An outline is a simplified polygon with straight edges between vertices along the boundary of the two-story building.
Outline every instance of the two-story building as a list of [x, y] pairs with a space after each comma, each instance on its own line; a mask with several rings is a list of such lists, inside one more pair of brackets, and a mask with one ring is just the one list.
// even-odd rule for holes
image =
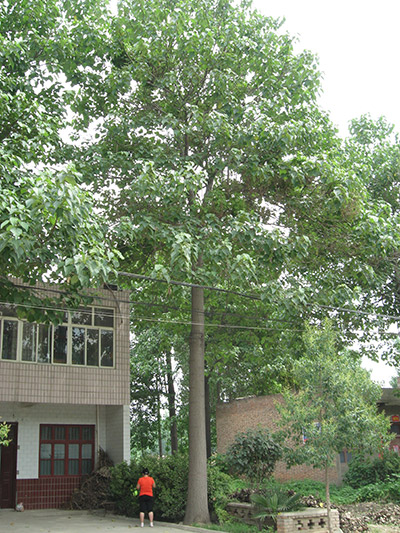
[[[129, 412], [130, 390], [129, 335], [129, 295], [127, 291], [101, 289], [92, 291], [94, 298], [92, 304], [72, 311], [63, 311], [62, 321], [59, 325], [32, 323], [19, 319], [14, 307], [0, 301], [0, 420], [11, 425], [9, 447], [0, 446], [0, 508], [12, 508], [18, 503], [23, 503], [25, 509], [37, 509], [57, 507], [65, 503], [80, 483], [82, 477], [95, 469], [99, 448], [103, 449], [115, 463], [130, 459], [130, 427]], [[35, 291], [55, 291], [56, 287], [38, 284]]]

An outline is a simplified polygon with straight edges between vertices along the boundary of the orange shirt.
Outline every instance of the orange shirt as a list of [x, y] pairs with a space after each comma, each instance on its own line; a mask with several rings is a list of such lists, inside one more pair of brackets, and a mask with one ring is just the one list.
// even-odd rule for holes
[[153, 496], [153, 488], [155, 485], [154, 479], [152, 477], [148, 476], [144, 476], [140, 478], [139, 479], [137, 485], [141, 486], [140, 487], [140, 491], [139, 496], [145, 495], [152, 496]]

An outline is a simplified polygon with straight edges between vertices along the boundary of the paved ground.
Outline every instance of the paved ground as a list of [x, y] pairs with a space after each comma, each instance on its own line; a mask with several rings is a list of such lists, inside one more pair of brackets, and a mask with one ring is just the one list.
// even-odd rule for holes
[[72, 511], [51, 509], [47, 510], [40, 510], [19, 512], [12, 510], [0, 510], [0, 533], [95, 533], [112, 531], [114, 533], [127, 533], [135, 531], [154, 531], [158, 533], [182, 533], [186, 531], [201, 533], [210, 533], [210, 530], [180, 525], [154, 521], [154, 528], [150, 530], [148, 520], [145, 521], [145, 528], [140, 528], [139, 520], [102, 512]]

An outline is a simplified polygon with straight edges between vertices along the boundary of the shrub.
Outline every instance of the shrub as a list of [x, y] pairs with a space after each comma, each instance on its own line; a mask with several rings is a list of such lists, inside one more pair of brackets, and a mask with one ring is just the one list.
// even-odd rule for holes
[[219, 523], [223, 523], [229, 520], [229, 515], [226, 510], [227, 503], [230, 501], [230, 493], [236, 489], [236, 480], [224, 472], [220, 470], [219, 466], [209, 463], [208, 468], [208, 494], [210, 510], [215, 516]]
[[[154, 513], [158, 520], [178, 522], [184, 518], [187, 496], [188, 474], [188, 458], [186, 454], [174, 454], [161, 458], [154, 456], [143, 457], [140, 463], [133, 462], [129, 464], [123, 463], [112, 468], [112, 476], [110, 486], [111, 497], [116, 502], [117, 510], [121, 513], [130, 516], [138, 516], [139, 512], [138, 498], [133, 495], [138, 479], [141, 475], [142, 467], [147, 467], [156, 484], [154, 503]], [[223, 522], [227, 520], [225, 509], [230, 494], [237, 487], [237, 481], [227, 474], [223, 472], [212, 461], [208, 466], [208, 497], [210, 510], [219, 521]]]
[[234, 441], [229, 447], [226, 454], [227, 461], [232, 471], [239, 475], [245, 475], [250, 480], [259, 484], [266, 478], [270, 477], [275, 467], [275, 465], [282, 455], [282, 448], [274, 439], [270, 433], [266, 428], [256, 428], [237, 434]]
[[373, 484], [366, 485], [358, 489], [357, 493], [358, 497], [358, 501], [392, 502], [396, 503], [400, 502], [400, 480], [391, 480], [393, 481], [380, 482]]
[[275, 486], [270, 488], [262, 494], [253, 494], [251, 497], [251, 501], [256, 505], [256, 511], [253, 517], [263, 519], [270, 518], [276, 523], [278, 513], [284, 512], [288, 512], [299, 509], [301, 506], [300, 500], [301, 496], [300, 494], [289, 494], [287, 490], [279, 486]]
[[362, 456], [357, 456], [350, 462], [348, 471], [344, 478], [344, 482], [352, 487], [357, 488], [376, 483], [382, 481], [386, 481], [394, 478], [400, 474], [400, 456], [391, 450], [385, 450], [382, 456], [373, 458], [366, 458]]
[[138, 498], [133, 495], [138, 479], [141, 475], [142, 467], [147, 466], [156, 484], [154, 504], [154, 512], [159, 520], [180, 522], [184, 516], [187, 494], [188, 470], [188, 455], [176, 454], [161, 458], [153, 456], [144, 457], [139, 464], [132, 462], [129, 466], [125, 463], [113, 467], [110, 488], [111, 496], [116, 503], [118, 511], [129, 516], [137, 516], [139, 512]]

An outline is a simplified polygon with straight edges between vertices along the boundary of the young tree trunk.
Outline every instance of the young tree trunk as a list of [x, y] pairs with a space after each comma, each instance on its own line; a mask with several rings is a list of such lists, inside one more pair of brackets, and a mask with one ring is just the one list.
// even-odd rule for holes
[[327, 513], [328, 523], [328, 532], [333, 533], [332, 529], [331, 520], [331, 511], [330, 498], [329, 477], [329, 465], [325, 466], [325, 476], [326, 496]]
[[170, 439], [171, 449], [172, 455], [178, 451], [178, 438], [177, 434], [176, 411], [175, 403], [176, 401], [176, 397], [173, 378], [172, 372], [171, 353], [169, 350], [166, 353], [167, 380], [168, 392], [168, 402], [170, 425]]
[[190, 339], [189, 378], [189, 471], [187, 506], [184, 520], [184, 524], [203, 523], [210, 523], [210, 518], [208, 508], [207, 485], [207, 467], [206, 444], [205, 415], [204, 359], [204, 289], [192, 286], [192, 323]]

